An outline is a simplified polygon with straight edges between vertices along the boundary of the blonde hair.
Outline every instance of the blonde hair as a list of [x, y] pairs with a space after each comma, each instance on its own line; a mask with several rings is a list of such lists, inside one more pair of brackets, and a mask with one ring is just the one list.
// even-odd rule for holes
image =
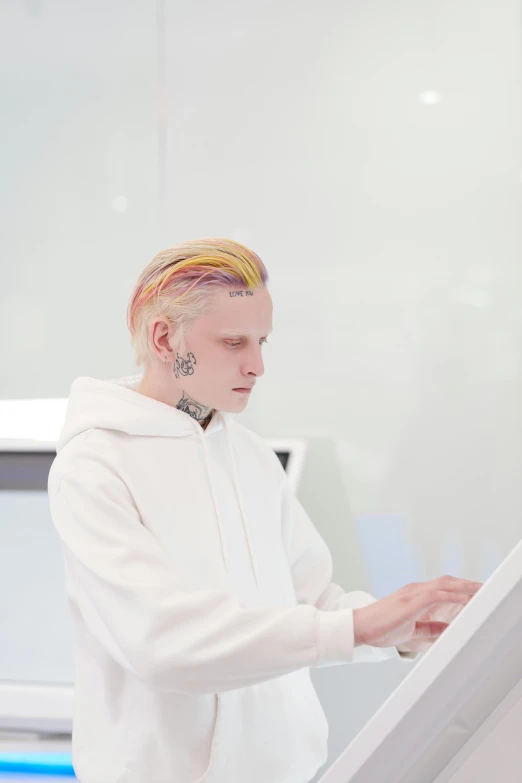
[[251, 289], [265, 286], [268, 280], [268, 274], [262, 261], [252, 250], [232, 240], [219, 238], [206, 238], [176, 244], [158, 253], [143, 270], [136, 283], [128, 304], [127, 321], [137, 366], [147, 366], [158, 359], [148, 339], [148, 330], [151, 320], [160, 317], [176, 329], [174, 347], [184, 355], [186, 334], [191, 324], [210, 309], [210, 299], [216, 288], [228, 286], [241, 286]]

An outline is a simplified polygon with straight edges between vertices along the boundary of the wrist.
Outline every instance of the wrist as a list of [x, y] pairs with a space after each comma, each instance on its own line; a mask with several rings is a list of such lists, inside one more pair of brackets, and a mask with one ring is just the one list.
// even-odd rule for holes
[[365, 643], [361, 640], [360, 633], [360, 614], [361, 608], [357, 609], [353, 609], [353, 628], [354, 648], [362, 645]]

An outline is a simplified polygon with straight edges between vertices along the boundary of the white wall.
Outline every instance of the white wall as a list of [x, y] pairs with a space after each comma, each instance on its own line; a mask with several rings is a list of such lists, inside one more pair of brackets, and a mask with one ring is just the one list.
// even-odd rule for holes
[[[0, 206], [5, 222], [0, 237], [0, 397], [65, 396], [78, 374], [110, 378], [135, 372], [125, 325], [126, 301], [138, 273], [156, 252], [174, 241], [208, 235], [230, 236], [251, 245], [267, 263], [274, 306], [274, 332], [266, 349], [266, 371], [243, 417], [244, 423], [267, 436], [304, 435], [310, 438], [310, 456], [300, 496], [333, 550], [336, 580], [347, 589], [362, 588], [381, 596], [414, 579], [431, 579], [445, 573], [483, 581], [519, 539], [522, 507], [521, 372], [522, 325], [521, 204], [521, 12], [519, 0], [358, 1], [178, 2], [171, 0], [71, 4], [61, 0], [11, 2], [1, 5], [2, 122], [0, 126]], [[336, 668], [315, 673], [331, 723], [331, 760], [405, 672], [386, 665]], [[339, 699], [342, 687], [358, 699]]]

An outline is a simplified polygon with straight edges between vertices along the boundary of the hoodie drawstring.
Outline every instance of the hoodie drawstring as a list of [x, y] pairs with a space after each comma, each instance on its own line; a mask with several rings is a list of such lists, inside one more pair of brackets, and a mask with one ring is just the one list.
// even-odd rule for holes
[[[259, 588], [259, 578], [257, 565], [251, 541], [248, 521], [245, 512], [240, 489], [236, 463], [230, 439], [229, 431], [225, 416], [222, 417], [224, 433], [231, 459], [233, 484], [241, 515], [244, 530], [246, 538], [251, 562], [256, 584]], [[226, 547], [222, 521], [218, 506], [216, 499], [206, 440], [199, 424], [202, 438], [206, 470], [219, 528], [224, 563], [227, 571], [229, 570], [228, 563], [228, 553]]]

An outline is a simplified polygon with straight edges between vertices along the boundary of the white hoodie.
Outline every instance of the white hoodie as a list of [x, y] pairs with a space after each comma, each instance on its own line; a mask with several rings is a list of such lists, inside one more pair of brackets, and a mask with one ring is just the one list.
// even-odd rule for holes
[[401, 657], [395, 648], [354, 647], [353, 610], [377, 600], [363, 591], [347, 592], [331, 582], [332, 559], [328, 548], [290, 488], [285, 471], [269, 443], [224, 412], [216, 412], [206, 430], [186, 413], [135, 391], [141, 375], [106, 381], [81, 376], [72, 385], [66, 416], [48, 482], [51, 515], [62, 545], [69, 608], [74, 622], [76, 651], [72, 755], [76, 774], [81, 783], [307, 783], [327, 759], [328, 723], [310, 678], [309, 667]]

